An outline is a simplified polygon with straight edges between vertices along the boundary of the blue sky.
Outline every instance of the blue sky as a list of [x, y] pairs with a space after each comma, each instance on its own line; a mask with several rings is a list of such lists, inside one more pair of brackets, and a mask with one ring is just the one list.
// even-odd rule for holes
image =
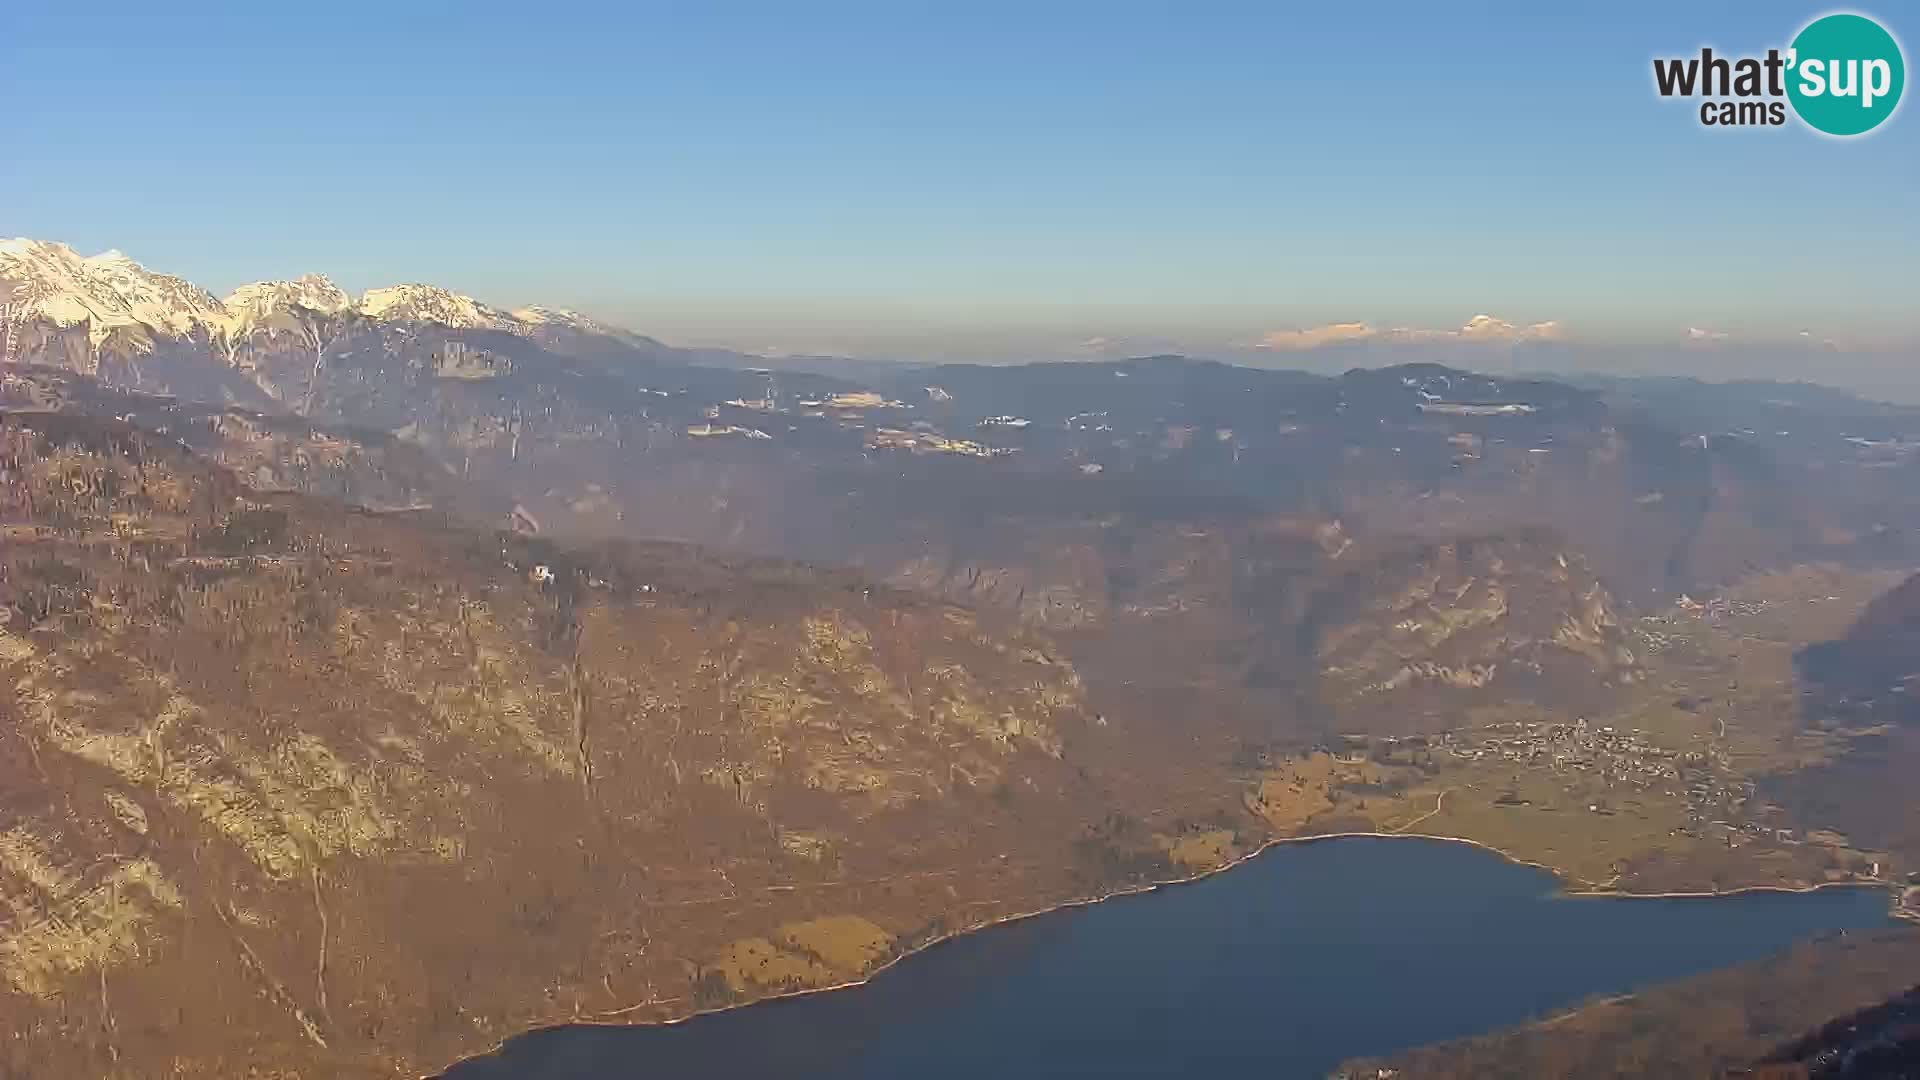
[[[669, 339], [768, 350], [1008, 360], [1161, 347], [1247, 356], [1270, 334], [1341, 323], [1445, 332], [1481, 312], [1597, 350], [1833, 340], [1845, 349], [1906, 350], [1920, 339], [1920, 123], [1910, 106], [1868, 139], [1831, 141], [1798, 129], [1715, 131], [1651, 90], [1651, 57], [1779, 46], [1824, 6], [1801, 4], [1073, 3], [325, 5], [86, 5], [82, 14], [27, 0], [0, 11], [0, 232], [112, 248], [222, 291], [248, 280], [323, 271], [351, 290], [408, 279], [440, 283], [496, 303], [570, 305]], [[1875, 13], [1912, 47], [1920, 27], [1906, 7], [1886, 4]]]

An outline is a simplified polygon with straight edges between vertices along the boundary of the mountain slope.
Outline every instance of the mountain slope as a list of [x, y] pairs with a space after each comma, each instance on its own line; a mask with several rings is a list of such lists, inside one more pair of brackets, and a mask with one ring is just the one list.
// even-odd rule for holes
[[1043, 638], [971, 612], [794, 565], [721, 560], [670, 544], [576, 552], [293, 497], [249, 495], [231, 475], [119, 423], [41, 412], [0, 419], [0, 672], [10, 691], [0, 702], [0, 1023], [5, 1067], [25, 1075], [146, 1075], [162, 1061], [193, 1075], [419, 1073], [533, 1024], [608, 1013], [635, 1019], [851, 977], [932, 932], [1085, 891], [1072, 840], [1114, 807], [1072, 765], [1077, 743], [1093, 737], [1077, 675]]
[[1608, 1080], [1629, 1076], [1786, 1080], [1791, 1077], [1826, 1076], [1891, 1077], [1902, 1073], [1747, 1069], [1757, 1060], [1793, 1061], [1793, 1053], [1770, 1054], [1776, 1047], [1839, 1014], [1865, 1008], [1912, 987], [1920, 964], [1920, 932], [1907, 930], [1835, 936], [1801, 944], [1771, 959], [1597, 1001], [1539, 1022], [1406, 1051], [1386, 1059], [1351, 1062], [1333, 1075], [1341, 1080], [1374, 1080], [1378, 1077], [1495, 1080]]

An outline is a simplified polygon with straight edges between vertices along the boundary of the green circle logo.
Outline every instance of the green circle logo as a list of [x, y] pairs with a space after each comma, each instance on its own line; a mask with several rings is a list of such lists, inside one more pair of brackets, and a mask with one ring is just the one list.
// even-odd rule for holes
[[1897, 41], [1880, 24], [1864, 16], [1844, 13], [1824, 16], [1807, 25], [1794, 39], [1789, 50], [1787, 93], [1792, 106], [1801, 119], [1816, 130], [1834, 136], [1853, 136], [1868, 132], [1894, 114], [1904, 86], [1904, 60]]

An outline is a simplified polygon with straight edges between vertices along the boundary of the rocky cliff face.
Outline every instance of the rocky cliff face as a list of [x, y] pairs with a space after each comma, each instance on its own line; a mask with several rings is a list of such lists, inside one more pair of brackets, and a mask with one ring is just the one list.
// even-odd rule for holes
[[599, 1015], [668, 1015], [740, 996], [854, 977], [969, 901], [983, 915], [1066, 881], [1042, 874], [999, 896], [995, 866], [1070, 865], [1071, 821], [1095, 818], [1070, 761], [1090, 734], [1079, 676], [1048, 641], [1004, 621], [790, 564], [723, 562], [670, 544], [579, 552], [247, 491], [233, 476], [124, 425], [43, 413], [8, 416], [0, 428], [0, 714], [0, 770], [7, 794], [0, 826], [0, 987], [7, 1067], [30, 1075], [135, 1075], [162, 1060], [195, 1075], [233, 1075], [279, 1063], [317, 1075], [426, 1069], [536, 1022]]
[[1326, 711], [1381, 730], [1462, 722], [1472, 704], [1503, 700], [1579, 701], [1634, 681], [1639, 670], [1610, 593], [1577, 550], [1552, 532], [1530, 529], [1431, 543], [1389, 538], [1354, 541], [1338, 521], [1304, 515], [1187, 523], [1111, 518], [1096, 523], [1003, 517], [977, 535], [963, 530], [928, 536], [891, 572], [892, 580], [1018, 614], [1029, 623], [1064, 633], [1074, 648], [1093, 655], [1129, 638], [1155, 640], [1181, 671], [1247, 690], [1290, 686]]
[[1576, 552], [1550, 534], [1520, 532], [1516, 535], [1474, 538], [1388, 551], [1356, 559], [1356, 566], [1320, 589], [1308, 624], [1325, 697], [1348, 713], [1382, 710], [1409, 713], [1458, 711], [1468, 702], [1549, 697], [1563, 702], [1635, 679], [1638, 669], [1610, 595]]

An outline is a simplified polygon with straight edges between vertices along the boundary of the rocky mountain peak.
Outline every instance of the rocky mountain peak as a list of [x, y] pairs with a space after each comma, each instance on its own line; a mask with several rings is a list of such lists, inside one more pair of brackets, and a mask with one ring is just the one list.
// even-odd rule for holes
[[370, 290], [363, 294], [357, 306], [362, 315], [387, 321], [404, 321], [432, 323], [458, 329], [488, 329], [511, 330], [517, 322], [512, 315], [464, 295], [433, 285], [418, 283], [409, 283]]
[[97, 341], [119, 327], [140, 327], [169, 336], [185, 337], [198, 327], [213, 324], [224, 315], [223, 305], [210, 294], [180, 277], [152, 272], [115, 249], [85, 258], [65, 244], [18, 238], [0, 242], [0, 293], [8, 297], [8, 321], [42, 320], [62, 328], [88, 323], [90, 333]]
[[323, 274], [308, 274], [292, 280], [258, 281], [239, 287], [223, 301], [183, 278], [152, 271], [117, 249], [86, 257], [62, 243], [22, 238], [0, 240], [0, 327], [31, 328], [5, 360], [41, 362], [93, 371], [109, 353], [151, 353], [157, 341], [187, 342], [202, 334], [221, 340], [239, 339], [299, 309], [330, 316], [351, 313], [379, 322], [431, 324], [457, 330], [496, 330], [534, 338], [602, 339], [619, 347], [656, 347], [650, 339], [599, 323], [567, 308], [528, 306], [510, 312], [436, 285], [411, 283], [371, 289], [356, 300]]
[[353, 300], [326, 276], [318, 274], [307, 274], [291, 281], [261, 281], [242, 286], [234, 291], [225, 302], [230, 313], [238, 315], [244, 311], [294, 303], [317, 311], [336, 312], [352, 306]]

